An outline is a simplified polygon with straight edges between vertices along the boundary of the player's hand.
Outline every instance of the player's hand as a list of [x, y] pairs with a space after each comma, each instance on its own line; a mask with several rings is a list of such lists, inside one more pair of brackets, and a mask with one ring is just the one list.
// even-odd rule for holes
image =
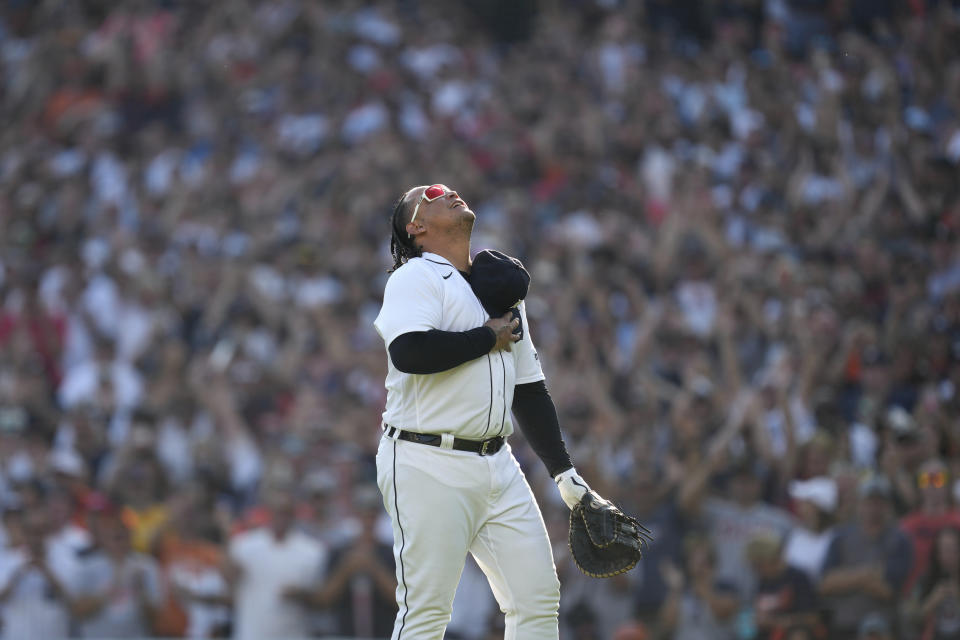
[[508, 312], [499, 318], [492, 318], [483, 325], [493, 329], [496, 335], [496, 342], [492, 351], [504, 350], [511, 351], [512, 343], [519, 341], [522, 337], [514, 332], [519, 326], [519, 319], [513, 317], [512, 312]]
[[563, 500], [571, 510], [579, 503], [585, 494], [590, 488], [586, 482], [577, 472], [575, 468], [571, 468], [557, 475], [555, 480]]

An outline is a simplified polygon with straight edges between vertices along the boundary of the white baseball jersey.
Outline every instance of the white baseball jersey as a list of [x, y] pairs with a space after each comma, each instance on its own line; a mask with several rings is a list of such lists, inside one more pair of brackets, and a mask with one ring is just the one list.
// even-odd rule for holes
[[[510, 409], [515, 385], [539, 381], [544, 377], [531, 337], [523, 303], [520, 308], [524, 330], [524, 338], [513, 345], [511, 351], [495, 351], [446, 371], [427, 375], [408, 374], [397, 370], [388, 354], [387, 399], [383, 419], [388, 425], [415, 432], [436, 434], [449, 433], [457, 437], [479, 440], [500, 435], [509, 436], [513, 430]], [[447, 259], [426, 251], [420, 258], [413, 258], [392, 273], [385, 288], [383, 305], [374, 325], [388, 349], [394, 338], [406, 333], [432, 330], [465, 331], [482, 325], [490, 318], [468, 283]]]

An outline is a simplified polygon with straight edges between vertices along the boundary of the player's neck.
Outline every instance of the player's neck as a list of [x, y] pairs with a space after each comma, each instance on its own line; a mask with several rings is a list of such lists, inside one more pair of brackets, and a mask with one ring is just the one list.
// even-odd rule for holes
[[469, 238], [464, 242], [451, 243], [433, 247], [424, 247], [424, 251], [436, 254], [448, 260], [458, 271], [469, 272], [471, 264], [470, 257], [470, 245]]

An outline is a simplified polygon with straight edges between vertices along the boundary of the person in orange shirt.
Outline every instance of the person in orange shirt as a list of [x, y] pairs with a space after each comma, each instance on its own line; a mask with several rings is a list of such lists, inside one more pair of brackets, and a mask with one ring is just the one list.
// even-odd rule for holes
[[169, 516], [155, 535], [152, 549], [161, 566], [169, 595], [158, 616], [158, 634], [163, 636], [197, 638], [221, 637], [228, 629], [230, 618], [228, 585], [221, 572], [225, 559], [222, 547], [223, 533], [214, 516], [213, 496], [202, 483], [196, 482], [172, 498], [169, 504]]

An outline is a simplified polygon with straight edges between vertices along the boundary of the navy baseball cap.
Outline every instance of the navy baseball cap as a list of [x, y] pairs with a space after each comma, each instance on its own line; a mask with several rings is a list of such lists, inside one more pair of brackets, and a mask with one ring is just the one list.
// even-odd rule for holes
[[495, 250], [485, 250], [478, 253], [473, 260], [469, 280], [470, 285], [487, 312], [492, 317], [500, 317], [526, 297], [531, 277], [520, 261]]

